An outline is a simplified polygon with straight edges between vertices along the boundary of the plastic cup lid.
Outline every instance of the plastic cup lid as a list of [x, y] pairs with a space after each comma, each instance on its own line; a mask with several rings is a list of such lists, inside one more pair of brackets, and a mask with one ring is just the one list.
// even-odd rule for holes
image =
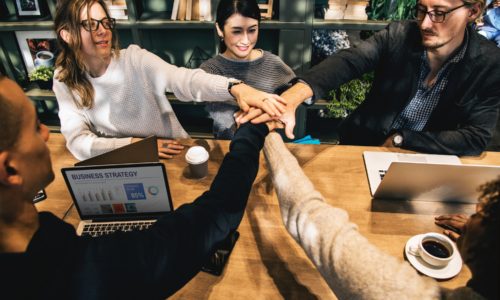
[[187, 162], [193, 164], [199, 164], [204, 162], [208, 160], [209, 156], [209, 153], [201, 146], [194, 146], [190, 148], [189, 148], [185, 156]]

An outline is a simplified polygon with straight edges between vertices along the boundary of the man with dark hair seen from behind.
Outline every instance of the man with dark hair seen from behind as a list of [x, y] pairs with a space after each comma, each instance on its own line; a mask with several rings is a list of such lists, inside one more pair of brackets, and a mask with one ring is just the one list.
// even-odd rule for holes
[[[287, 136], [291, 138], [295, 120], [295, 108], [306, 99], [312, 96], [318, 99], [326, 96], [329, 91], [370, 71], [374, 71], [374, 81], [370, 92], [364, 102], [341, 123], [339, 130], [340, 143], [345, 144], [395, 147], [422, 152], [461, 155], [478, 155], [486, 148], [492, 136], [497, 120], [500, 97], [500, 49], [477, 33], [470, 25], [481, 13], [484, 8], [484, 0], [418, 0], [416, 8], [416, 20], [393, 22], [358, 46], [337, 52], [301, 76], [299, 81], [282, 95], [287, 101], [288, 110], [281, 118], [287, 125]], [[240, 122], [244, 122], [253, 116], [241, 117]], [[252, 122], [262, 121], [262, 116]]]
[[237, 132], [210, 189], [192, 203], [180, 206], [177, 210], [162, 217], [148, 230], [132, 232], [116, 232], [110, 235], [96, 238], [77, 237], [73, 227], [47, 212], [38, 213], [32, 201], [37, 191], [48, 185], [54, 178], [49, 151], [45, 143], [50, 135], [47, 127], [39, 123], [33, 106], [16, 83], [3, 76], [0, 80], [0, 264], [1, 271], [0, 290], [3, 299], [162, 299], [174, 293], [195, 276], [214, 249], [215, 244], [223, 240], [231, 230], [235, 230], [241, 221], [252, 184], [258, 171], [260, 150], [267, 134], [277, 123], [242, 126]]

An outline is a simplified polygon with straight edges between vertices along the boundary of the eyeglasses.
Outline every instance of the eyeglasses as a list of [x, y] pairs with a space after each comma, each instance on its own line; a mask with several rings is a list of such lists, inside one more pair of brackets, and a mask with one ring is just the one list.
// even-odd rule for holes
[[103, 28], [108, 29], [114, 29], [116, 24], [116, 19], [112, 18], [107, 18], [107, 17], [100, 20], [93, 19], [91, 18], [89, 22], [89, 20], [85, 20], [81, 21], [80, 25], [87, 31], [97, 31], [100, 23], [101, 25], [102, 23]]
[[436, 10], [428, 11], [419, 7], [416, 8], [416, 18], [419, 22], [424, 20], [426, 15], [428, 15], [431, 21], [435, 23], [443, 23], [445, 20], [446, 15], [458, 9], [467, 5], [468, 4], [463, 4], [463, 5], [453, 8], [447, 11]]

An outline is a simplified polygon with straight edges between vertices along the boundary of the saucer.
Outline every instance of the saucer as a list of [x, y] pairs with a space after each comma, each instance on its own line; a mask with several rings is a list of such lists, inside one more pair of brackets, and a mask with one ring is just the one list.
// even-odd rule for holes
[[421, 257], [413, 255], [409, 252], [410, 247], [417, 244], [421, 235], [417, 235], [410, 238], [407, 242], [405, 246], [405, 255], [407, 259], [413, 267], [421, 273], [430, 277], [437, 279], [449, 279], [457, 275], [460, 271], [462, 267], [462, 260], [455, 243], [452, 244], [453, 248], [453, 257], [449, 263], [444, 267], [436, 267], [431, 265], [424, 261]]

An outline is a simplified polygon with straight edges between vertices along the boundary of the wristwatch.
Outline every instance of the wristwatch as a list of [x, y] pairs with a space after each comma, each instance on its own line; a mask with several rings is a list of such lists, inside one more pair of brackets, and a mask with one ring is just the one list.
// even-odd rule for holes
[[228, 81], [228, 92], [232, 95], [231, 91], [232, 87], [234, 87], [236, 85], [243, 83], [243, 82], [244, 81], [233, 78], [229, 78]]
[[399, 133], [395, 133], [397, 134], [394, 134], [392, 139], [392, 143], [394, 147], [401, 147], [403, 143], [403, 136]]

